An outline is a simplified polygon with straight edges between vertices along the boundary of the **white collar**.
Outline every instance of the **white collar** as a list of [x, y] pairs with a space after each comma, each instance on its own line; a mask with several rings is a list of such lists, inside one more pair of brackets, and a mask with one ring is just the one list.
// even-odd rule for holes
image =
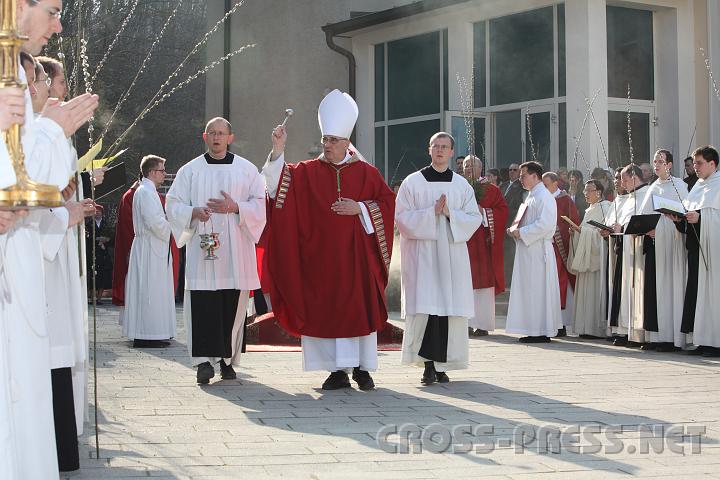
[[146, 188], [150, 188], [155, 191], [157, 191], [157, 187], [156, 186], [151, 180], [145, 177], [143, 177], [141, 181], [141, 185], [145, 186]]

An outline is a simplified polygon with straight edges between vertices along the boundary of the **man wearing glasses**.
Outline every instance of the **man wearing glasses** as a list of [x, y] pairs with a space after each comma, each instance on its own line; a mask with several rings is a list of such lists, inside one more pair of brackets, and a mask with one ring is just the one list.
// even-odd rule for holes
[[133, 198], [132, 213], [135, 236], [131, 246], [125, 292], [125, 307], [120, 315], [123, 328], [123, 335], [132, 340], [135, 348], [160, 348], [169, 345], [169, 340], [176, 336], [176, 321], [174, 296], [173, 261], [170, 248], [171, 230], [157, 190], [165, 180], [165, 159], [150, 154], [141, 160], [140, 167], [142, 178]]
[[[232, 365], [237, 365], [244, 345], [245, 315], [250, 291], [260, 288], [255, 247], [265, 226], [266, 214], [264, 181], [255, 164], [227, 150], [234, 140], [232, 126], [225, 118], [216, 117], [207, 123], [203, 137], [207, 146], [207, 152], [181, 167], [166, 197], [166, 210], [178, 247], [186, 246], [186, 275], [184, 309], [189, 352], [197, 369], [197, 384], [207, 384], [215, 375], [214, 364], [219, 363], [222, 379], [231, 380], [237, 377]], [[215, 260], [201, 248], [201, 235], [215, 233], [219, 243], [214, 250]]]
[[453, 157], [455, 141], [447, 132], [438, 132], [430, 138], [428, 152], [431, 158], [431, 164], [407, 177], [402, 183], [397, 196], [395, 219], [400, 233], [402, 268], [401, 292], [405, 327], [402, 349], [402, 363], [425, 368], [420, 381], [424, 385], [450, 382], [446, 371], [469, 368], [468, 319], [475, 316], [472, 275], [467, 243], [482, 223], [483, 218], [480, 212], [473, 188], [464, 177], [454, 172], [449, 163]]
[[319, 106], [318, 118], [322, 135], [323, 152], [320, 157], [295, 164], [286, 163], [284, 155], [287, 133], [283, 125], [276, 127], [272, 134], [273, 149], [263, 170], [271, 202], [272, 220], [269, 224], [268, 267], [272, 279], [270, 293], [273, 312], [287, 331], [301, 337], [304, 371], [323, 370], [332, 372], [322, 385], [324, 391], [350, 387], [348, 370], [361, 390], [374, 389], [374, 382], [369, 372], [377, 369], [377, 333], [385, 327], [388, 318], [385, 297], [393, 235], [394, 196], [377, 169], [363, 160], [349, 140], [358, 116], [358, 109], [354, 99], [335, 89], [325, 97]]

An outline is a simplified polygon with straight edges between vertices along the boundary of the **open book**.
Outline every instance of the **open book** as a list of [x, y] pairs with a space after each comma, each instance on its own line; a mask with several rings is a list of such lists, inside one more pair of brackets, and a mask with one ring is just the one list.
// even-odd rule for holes
[[563, 215], [561, 215], [561, 218], [566, 222], [573, 228], [578, 231], [580, 230], [580, 227], [568, 217]]
[[655, 212], [664, 213], [681, 217], [684, 217], [687, 212], [684, 206], [681, 202], [661, 197], [657, 195], [652, 195], [653, 208]]
[[601, 223], [594, 220], [591, 220], [587, 222], [588, 224], [600, 229], [603, 230], [607, 231], [611, 233], [614, 233], [614, 229], [611, 227]]
[[527, 203], [523, 203], [520, 205], [514, 220], [508, 230], [512, 232], [518, 229], [521, 222], [525, 214], [527, 209]]

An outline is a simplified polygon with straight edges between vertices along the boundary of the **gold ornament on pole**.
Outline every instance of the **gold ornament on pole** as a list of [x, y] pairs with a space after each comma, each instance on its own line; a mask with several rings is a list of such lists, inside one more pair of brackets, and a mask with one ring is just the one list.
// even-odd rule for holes
[[[10, 187], [0, 190], [0, 208], [16, 208], [20, 209], [50, 207], [56, 207], [64, 204], [60, 190], [56, 186], [37, 183], [29, 178], [25, 165], [25, 158], [21, 141], [21, 125], [16, 124], [1, 133], [6, 146], [16, 175], [17, 183]], [[16, 8], [16, 0], [0, 0], [0, 88], [10, 87], [27, 88], [20, 81], [18, 74], [20, 47], [27, 37], [20, 36], [17, 29]]]

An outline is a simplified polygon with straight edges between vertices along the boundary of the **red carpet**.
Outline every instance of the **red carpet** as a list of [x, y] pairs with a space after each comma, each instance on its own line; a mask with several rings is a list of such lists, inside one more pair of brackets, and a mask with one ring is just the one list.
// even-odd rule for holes
[[[300, 339], [289, 334], [285, 331], [271, 312], [270, 313], [257, 317], [255, 321], [247, 326], [246, 351], [251, 352], [301, 352]], [[386, 328], [378, 334], [378, 351], [400, 351], [402, 342], [403, 330], [388, 323]]]

